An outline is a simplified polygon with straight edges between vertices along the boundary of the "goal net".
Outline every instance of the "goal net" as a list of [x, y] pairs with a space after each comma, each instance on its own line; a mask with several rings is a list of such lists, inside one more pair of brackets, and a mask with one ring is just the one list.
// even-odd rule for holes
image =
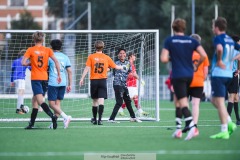
[[[135, 64], [140, 80], [145, 80], [145, 86], [138, 82], [139, 103], [143, 110], [150, 114], [144, 116], [137, 114], [137, 109], [132, 102], [132, 106], [137, 116], [143, 120], [159, 120], [159, 38], [159, 34], [158, 30], [98, 30], [82, 31], [78, 30], [67, 31], [63, 30], [59, 31], [55, 30], [44, 30], [40, 32], [46, 33], [45, 34], [44, 46], [50, 47], [50, 41], [53, 39], [61, 39], [63, 43], [62, 52], [69, 56], [73, 73], [73, 84], [71, 93], [66, 93], [61, 105], [62, 108], [65, 113], [72, 116], [74, 120], [89, 120], [92, 116], [92, 101], [90, 97], [90, 87], [89, 74], [85, 79], [85, 84], [81, 87], [79, 86], [79, 82], [82, 72], [83, 72], [88, 55], [95, 52], [94, 43], [97, 40], [102, 40], [105, 44], [104, 53], [110, 56], [114, 60], [116, 60], [116, 51], [120, 48], [126, 48], [127, 53], [134, 52], [137, 58]], [[22, 50], [34, 45], [32, 37], [34, 30], [0, 30], [0, 54], [1, 58], [0, 62], [1, 66], [0, 73], [0, 121], [29, 121], [32, 106], [31, 103], [32, 93], [30, 76], [31, 72], [27, 69], [26, 74], [26, 87], [24, 97], [24, 105], [29, 106], [30, 112], [22, 115], [16, 114], [17, 96], [17, 92], [14, 86], [11, 85], [11, 66], [13, 61], [18, 58], [18, 53]], [[113, 87], [113, 77], [111, 72], [109, 72], [107, 81], [108, 91], [108, 99], [105, 100], [105, 105], [103, 117], [103, 120], [107, 120], [110, 116], [115, 104], [115, 99]], [[51, 120], [45, 113], [39, 112], [37, 121]], [[124, 112], [126, 116], [117, 115], [116, 120], [129, 120], [129, 114], [126, 108]], [[47, 103], [47, 95], [45, 100]]]

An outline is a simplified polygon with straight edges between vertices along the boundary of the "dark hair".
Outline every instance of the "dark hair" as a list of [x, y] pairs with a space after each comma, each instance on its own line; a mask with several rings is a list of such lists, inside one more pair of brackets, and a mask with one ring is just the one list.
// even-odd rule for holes
[[177, 20], [176, 18], [172, 24], [172, 27], [173, 31], [177, 32], [181, 32], [184, 33], [186, 28], [186, 21], [183, 19], [177, 18]]
[[23, 56], [25, 54], [26, 50], [24, 49], [23, 49], [19, 51], [18, 56], [19, 57]]
[[57, 39], [53, 39], [55, 40], [52, 40], [50, 44], [53, 50], [61, 50], [62, 46], [62, 44], [61, 40]]
[[132, 56], [134, 55], [135, 56], [137, 55], [133, 52], [130, 52], [128, 55], [128, 59]]
[[119, 54], [121, 50], [125, 51], [125, 52], [127, 51], [123, 48], [119, 48], [117, 51], [117, 54]]
[[197, 34], [194, 34], [190, 35], [190, 37], [196, 40], [200, 43], [201, 43], [201, 37]]
[[233, 35], [232, 38], [235, 42], [238, 42], [240, 39], [240, 37], [237, 35]]
[[214, 25], [216, 28], [217, 26], [219, 30], [222, 31], [226, 31], [227, 29], [227, 20], [223, 17], [219, 17], [215, 20], [214, 21]]

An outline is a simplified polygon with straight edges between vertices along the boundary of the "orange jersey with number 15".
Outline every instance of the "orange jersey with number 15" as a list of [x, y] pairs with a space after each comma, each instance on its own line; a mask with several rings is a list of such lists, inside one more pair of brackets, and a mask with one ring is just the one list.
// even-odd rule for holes
[[90, 79], [106, 79], [107, 77], [107, 72], [108, 68], [115, 68], [116, 66], [116, 65], [111, 58], [103, 53], [96, 53], [89, 55], [89, 56], [87, 60], [86, 65], [87, 66], [91, 68], [90, 75]]
[[25, 52], [24, 57], [30, 59], [32, 69], [31, 70], [31, 80], [48, 80], [48, 76], [47, 72], [48, 66], [48, 61], [49, 57], [50, 57], [54, 55], [53, 51], [49, 48], [42, 46], [35, 46], [27, 49], [26, 54]]

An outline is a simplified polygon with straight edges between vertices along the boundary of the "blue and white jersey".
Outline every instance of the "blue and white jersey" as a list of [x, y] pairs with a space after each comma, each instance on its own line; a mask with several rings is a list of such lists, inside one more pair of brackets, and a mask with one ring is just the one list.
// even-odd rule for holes
[[199, 45], [200, 45], [199, 42], [192, 38], [188, 36], [181, 36], [175, 35], [171, 37], [169, 37], [167, 38], [164, 43], [164, 48], [168, 50], [169, 51], [169, 55], [171, 59], [172, 69], [172, 78], [189, 78], [193, 77], [194, 70], [192, 60], [193, 51], [196, 50]]
[[[234, 60], [233, 63], [233, 67], [232, 71], [235, 72], [237, 69], [238, 71], [238, 60]], [[240, 51], [236, 50], [234, 50], [234, 52], [233, 57], [238, 56], [236, 55], [240, 54]]]
[[126, 83], [128, 75], [132, 70], [132, 68], [129, 61], [126, 61], [122, 62], [119, 60], [114, 63], [117, 65], [126, 67], [126, 70], [118, 70], [114, 69], [113, 72], [114, 77], [113, 84], [113, 85], [117, 85], [127, 87]]
[[13, 61], [12, 66], [11, 78], [11, 82], [13, 82], [15, 80], [20, 79], [24, 79], [25, 81], [25, 72], [27, 68], [30, 70], [31, 70], [31, 67], [29, 66], [22, 66], [21, 62], [23, 58], [23, 56]]
[[[233, 66], [233, 61], [232, 61], [234, 54], [234, 48], [239, 49], [237, 43], [235, 43], [231, 37], [224, 33], [219, 35], [214, 38], [214, 42], [215, 52], [213, 56], [212, 63], [212, 77], [221, 77], [232, 78]], [[223, 62], [226, 67], [227, 68], [223, 69], [218, 66], [217, 65], [217, 57], [216, 48], [218, 44], [222, 45], [223, 48], [222, 59]]]
[[54, 52], [54, 54], [56, 57], [59, 63], [60, 67], [60, 71], [61, 79], [62, 79], [61, 83], [58, 84], [57, 81], [57, 70], [55, 64], [53, 60], [49, 58], [49, 78], [48, 85], [53, 86], [66, 86], [67, 84], [67, 77], [65, 69], [72, 66], [71, 65], [69, 58], [67, 57], [69, 56], [67, 56], [61, 52]]

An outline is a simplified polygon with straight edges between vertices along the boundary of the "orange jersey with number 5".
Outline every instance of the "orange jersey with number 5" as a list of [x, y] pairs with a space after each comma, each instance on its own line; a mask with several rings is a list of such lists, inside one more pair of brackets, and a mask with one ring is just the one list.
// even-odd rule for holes
[[30, 59], [32, 69], [31, 72], [31, 80], [48, 80], [48, 75], [47, 71], [48, 67], [48, 61], [49, 57], [50, 57], [54, 55], [53, 51], [49, 48], [42, 46], [35, 46], [27, 49], [26, 54], [25, 52], [24, 57]]
[[87, 60], [86, 65], [87, 66], [91, 68], [90, 75], [90, 79], [106, 79], [107, 77], [107, 72], [108, 68], [115, 68], [116, 66], [116, 65], [111, 58], [103, 53], [96, 53], [89, 55], [89, 56]]

